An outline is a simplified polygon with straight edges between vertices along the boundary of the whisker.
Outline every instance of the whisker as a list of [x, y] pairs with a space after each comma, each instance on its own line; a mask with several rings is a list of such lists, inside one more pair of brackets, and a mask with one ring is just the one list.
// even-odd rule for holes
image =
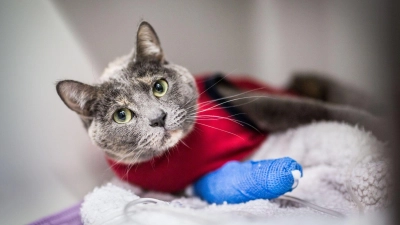
[[103, 174], [104, 174], [108, 171], [115, 167], [115, 166], [119, 164], [125, 159], [129, 157], [135, 153], [134, 151], [131, 152], [124, 156], [121, 155], [117, 153], [112, 152], [109, 150], [104, 150], [107, 151], [111, 153], [116, 155], [116, 156], [120, 157], [120, 159], [116, 161], [113, 160], [113, 163], [108, 168], [104, 170]]
[[129, 172], [130, 170], [133, 166], [133, 164], [129, 164], [126, 170], [125, 174], [122, 178], [123, 181], [124, 179], [125, 178], [129, 178]]
[[212, 128], [218, 130], [231, 134], [240, 138], [243, 140], [245, 140], [243, 138], [238, 135], [225, 130], [214, 127], [203, 123], [199, 123], [198, 121], [198, 124], [200, 124], [204, 126]]
[[[231, 72], [226, 74], [215, 83], [211, 86], [209, 87], [198, 95], [198, 97], [199, 97], [211, 88], [227, 77], [229, 75], [233, 73], [236, 69], [232, 71]], [[187, 102], [189, 102], [193, 101], [194, 97], [189, 101]]]
[[[209, 116], [212, 118], [200, 118], [196, 117], [195, 119], [194, 117], [190, 120], [194, 121], [198, 120], [199, 121], [216, 120], [225, 119], [233, 122], [238, 124], [242, 126], [246, 125], [252, 128], [258, 132], [261, 133], [257, 128], [250, 124], [239, 120], [226, 117], [217, 116], [213, 115], [203, 115], [205, 116]], [[240, 114], [244, 114], [243, 113], [233, 114], [232, 116]]]
[[180, 142], [188, 148], [191, 149], [183, 140], [179, 140]]
[[[206, 115], [208, 114], [204, 115], [200, 115], [192, 114], [188, 116], [192, 117], [190, 118], [202, 118], [206, 117], [207, 118], [212, 117], [217, 115]], [[235, 113], [237, 114], [233, 114], [226, 117], [229, 118], [239, 115], [242, 115], [246, 113]]]
[[[120, 158], [116, 161], [113, 160], [113, 162], [104, 172], [104, 173], [113, 168], [117, 165], [119, 164], [126, 159], [135, 155], [136, 154], [137, 154], [133, 159], [131, 163], [129, 164], [127, 173], [130, 169], [131, 169], [133, 165], [138, 165], [138, 163], [137, 161], [143, 153], [143, 152], [148, 150], [142, 147], [144, 146], [150, 142], [152, 140], [148, 140], [148, 141], [139, 145], [136, 149], [140, 149], [138, 152], [133, 150], [127, 154], [122, 153], [122, 154], [105, 149], [105, 151], [110, 153]], [[142, 137], [139, 141], [138, 143], [140, 143], [143, 141], [145, 137]], [[123, 178], [125, 177], [124, 175]]]
[[249, 97], [244, 97], [228, 100], [213, 106], [199, 111], [196, 113], [206, 112], [204, 111], [209, 111], [221, 105], [225, 104], [229, 102], [245, 99], [252, 98], [257, 98], [249, 102], [243, 103], [239, 105], [234, 106], [230, 106], [222, 107], [223, 108], [231, 108], [244, 105], [248, 104], [260, 98], [261, 97], [266, 97], [264, 96], [247, 96]]
[[209, 87], [198, 95], [200, 96], [214, 86], [220, 82], [224, 79], [225, 79], [225, 77], [229, 76], [227, 75], [223, 75], [223, 77], [221, 78], [211, 86]]
[[[235, 97], [245, 94], [258, 91], [259, 90], [265, 89], [264, 87], [260, 87], [260, 88], [253, 89], [237, 94], [230, 96], [223, 97], [215, 99], [210, 100], [208, 101], [202, 102], [198, 104], [199, 108], [204, 105], [210, 103], [215, 102], [217, 101], [226, 99]], [[189, 109], [190, 107], [186, 108]], [[193, 106], [192, 106], [191, 107], [195, 107]]]

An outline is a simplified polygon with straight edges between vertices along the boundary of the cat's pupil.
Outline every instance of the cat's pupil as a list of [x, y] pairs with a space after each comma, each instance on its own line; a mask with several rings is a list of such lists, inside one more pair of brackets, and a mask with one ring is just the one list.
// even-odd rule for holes
[[154, 88], [157, 92], [162, 93], [164, 90], [163, 86], [159, 83], [156, 83], [154, 87]]
[[126, 115], [125, 111], [122, 110], [118, 112], [118, 118], [122, 121], [124, 121], [126, 119]]

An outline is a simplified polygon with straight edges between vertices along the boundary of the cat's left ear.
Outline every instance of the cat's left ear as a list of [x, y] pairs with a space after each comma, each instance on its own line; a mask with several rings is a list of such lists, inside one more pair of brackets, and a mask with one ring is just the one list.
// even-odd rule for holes
[[136, 45], [135, 62], [156, 62], [162, 64], [164, 63], [164, 56], [159, 39], [156, 33], [151, 25], [147, 22], [144, 21], [140, 23], [137, 33], [136, 41]]

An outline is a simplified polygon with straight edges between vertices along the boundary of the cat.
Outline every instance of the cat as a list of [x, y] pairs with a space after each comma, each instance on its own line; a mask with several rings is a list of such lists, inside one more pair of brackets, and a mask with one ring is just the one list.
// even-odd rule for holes
[[[101, 148], [105, 153], [112, 167], [118, 172], [118, 165], [126, 174], [120, 171], [120, 177], [136, 183], [137, 179], [129, 179], [128, 170], [134, 165], [140, 165], [150, 162], [139, 179], [152, 180], [152, 184], [148, 186], [145, 181], [141, 187], [157, 189], [159, 182], [152, 178], [150, 174], [171, 164], [183, 162], [170, 157], [171, 161], [157, 167], [157, 162], [152, 164], [152, 160], [174, 153], [173, 149], [178, 145], [186, 145], [184, 139], [190, 135], [195, 136], [193, 129], [196, 125], [196, 116], [203, 103], [198, 103], [199, 97], [205, 90], [200, 93], [198, 89], [199, 84], [187, 69], [166, 60], [160, 41], [153, 27], [148, 22], [142, 21], [139, 26], [136, 37], [136, 46], [131, 54], [120, 58], [110, 64], [101, 78], [99, 84], [90, 85], [70, 80], [64, 80], [57, 83], [56, 89], [58, 94], [67, 107], [76, 112], [80, 117], [93, 143]], [[378, 134], [382, 133], [379, 127], [380, 120], [367, 112], [353, 108], [336, 105], [310, 99], [271, 95], [255, 91], [245, 92], [227, 80], [219, 78], [211, 85], [229, 107], [235, 108], [245, 114], [251, 126], [262, 134], [285, 130], [316, 121], [342, 121], [352, 124], [358, 124]], [[164, 183], [169, 179], [177, 180], [185, 175], [180, 170], [190, 173], [197, 165], [193, 164], [170, 172], [176, 176], [159, 175], [156, 179], [162, 179]], [[197, 173], [180, 185], [158, 189], [162, 191], [176, 191], [199, 177], [202, 173]], [[135, 173], [141, 173], [140, 167], [135, 166]], [[203, 174], [218, 167], [217, 166], [202, 172]]]
[[[91, 139], [96, 145], [103, 149], [109, 157], [128, 163], [136, 163], [148, 160], [161, 154], [173, 146], [182, 138], [190, 132], [193, 126], [193, 121], [186, 120], [185, 116], [190, 113], [188, 109], [196, 110], [197, 91], [194, 79], [187, 69], [177, 65], [171, 64], [166, 61], [157, 36], [152, 27], [144, 21], [140, 26], [137, 36], [137, 49], [133, 56], [121, 59], [123, 67], [120, 71], [108, 72], [103, 76], [99, 85], [93, 86], [70, 80], [61, 81], [57, 85], [57, 92], [66, 105], [80, 116]], [[142, 151], [140, 155], [133, 154], [129, 157], [123, 158], [127, 154]]]

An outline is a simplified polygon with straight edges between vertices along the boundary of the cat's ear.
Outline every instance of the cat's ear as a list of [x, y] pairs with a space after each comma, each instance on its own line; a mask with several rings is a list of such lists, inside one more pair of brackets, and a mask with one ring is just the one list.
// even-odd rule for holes
[[136, 41], [136, 45], [135, 62], [156, 62], [162, 64], [164, 63], [164, 56], [159, 39], [156, 33], [151, 25], [144, 21], [140, 23], [137, 33]]
[[56, 88], [58, 94], [62, 100], [70, 109], [74, 111], [82, 117], [92, 117], [92, 111], [91, 109], [97, 95], [97, 91], [95, 87], [75, 81], [69, 80], [65, 80], [57, 83]]

